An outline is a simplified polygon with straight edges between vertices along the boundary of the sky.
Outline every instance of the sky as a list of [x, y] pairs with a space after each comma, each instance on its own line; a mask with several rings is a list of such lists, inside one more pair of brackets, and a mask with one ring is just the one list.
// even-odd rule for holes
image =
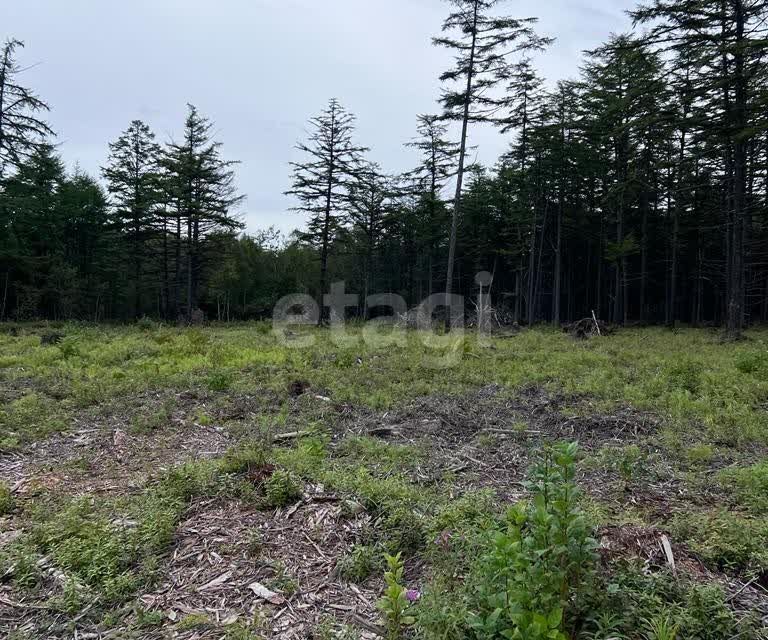
[[[67, 163], [98, 177], [108, 154], [107, 143], [116, 139], [134, 118], [147, 121], [161, 143], [180, 136], [188, 102], [215, 122], [215, 135], [227, 159], [240, 161], [236, 168], [238, 189], [247, 197], [239, 212], [249, 233], [273, 226], [286, 233], [305, 224], [302, 215], [289, 210], [293, 202], [282, 193], [290, 186], [290, 162], [302, 159], [294, 145], [307, 134], [307, 122], [335, 97], [357, 117], [357, 141], [371, 149], [368, 157], [392, 173], [412, 168], [416, 163], [414, 152], [403, 145], [415, 136], [416, 114], [438, 111], [439, 75], [452, 63], [449, 52], [431, 46], [431, 37], [437, 35], [450, 6], [442, 0], [81, 0], [5, 0], [0, 3], [0, 37], [22, 39], [26, 45], [19, 58], [26, 70], [22, 80], [51, 105], [49, 120], [57, 134], [60, 152]], [[636, 0], [509, 0], [500, 4], [504, 13], [518, 17], [539, 17], [538, 33], [558, 38], [548, 51], [536, 57], [536, 66], [549, 83], [578, 75], [583, 50], [597, 47], [612, 34], [626, 31], [632, 26], [626, 12], [637, 4]], [[470, 130], [470, 143], [477, 146], [477, 160], [490, 164], [508, 147], [509, 138], [481, 125]]]

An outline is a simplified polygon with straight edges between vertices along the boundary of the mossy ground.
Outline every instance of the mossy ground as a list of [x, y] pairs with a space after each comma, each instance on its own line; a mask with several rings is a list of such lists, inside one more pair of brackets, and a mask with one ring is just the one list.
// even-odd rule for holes
[[[16, 336], [0, 334], [0, 629], [17, 638], [68, 637], [78, 631], [141, 638], [281, 637], [286, 622], [318, 637], [358, 637], [360, 616], [375, 623], [383, 552], [403, 551], [410, 582], [424, 590], [416, 633], [428, 638], [464, 638], [461, 587], [488, 529], [496, 526], [507, 506], [525, 495], [524, 473], [544, 441], [580, 440], [583, 455], [578, 479], [586, 493], [583, 507], [602, 538], [604, 572], [618, 596], [597, 598], [584, 619], [584, 637], [600, 637], [608, 615], [627, 618], [617, 628], [630, 638], [646, 637], [637, 621], [661, 611], [675, 611], [690, 638], [718, 638], [700, 622], [715, 615], [724, 634], [759, 637], [748, 614], [765, 615], [762, 589], [768, 586], [768, 331], [754, 330], [743, 343], [725, 344], [707, 330], [626, 329], [606, 338], [579, 342], [544, 328], [486, 342], [469, 335], [436, 348], [426, 344], [426, 334], [405, 333], [396, 344], [371, 344], [356, 327], [340, 342], [329, 331], [305, 330], [315, 344], [303, 349], [276, 339], [269, 325], [254, 323], [203, 328], [62, 326], [66, 338], [59, 346], [40, 346], [40, 327], [21, 325]], [[294, 607], [275, 621], [276, 608], [255, 598], [248, 585], [256, 581], [283, 594]], [[673, 577], [658, 543], [667, 534], [682, 569]], [[300, 431], [298, 438], [273, 442], [274, 435]], [[655, 567], [650, 575], [634, 563]]]

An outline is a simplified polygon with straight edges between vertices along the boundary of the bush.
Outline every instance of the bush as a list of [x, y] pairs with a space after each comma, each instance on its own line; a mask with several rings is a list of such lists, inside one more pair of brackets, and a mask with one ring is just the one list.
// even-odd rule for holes
[[356, 545], [337, 562], [337, 570], [340, 577], [352, 583], [361, 583], [381, 568], [381, 563], [379, 559], [381, 552], [372, 546], [360, 545]]
[[278, 508], [287, 506], [294, 503], [300, 499], [303, 493], [302, 487], [296, 478], [290, 472], [283, 470], [276, 470], [267, 480], [264, 485], [265, 491], [265, 496], [264, 505], [269, 508]]
[[750, 467], [723, 471], [720, 475], [720, 480], [723, 485], [731, 489], [739, 504], [746, 506], [755, 514], [763, 514], [768, 513], [768, 461]]
[[682, 514], [671, 521], [670, 528], [676, 537], [687, 541], [691, 550], [707, 564], [722, 571], [750, 576], [762, 573], [768, 570], [768, 521], [723, 511], [709, 513]]
[[565, 640], [566, 611], [573, 595], [593, 570], [595, 541], [590, 538], [590, 532], [578, 504], [580, 494], [575, 484], [575, 462], [578, 446], [574, 444], [563, 444], [545, 449], [542, 459], [534, 466], [529, 487], [533, 496], [529, 504], [520, 503], [509, 512], [507, 530], [493, 532], [489, 551], [479, 563], [474, 578], [478, 613], [470, 615], [469, 624], [479, 638], [524, 638], [528, 640]]
[[6, 515], [12, 511], [14, 507], [14, 500], [10, 488], [6, 483], [0, 481], [0, 516]]

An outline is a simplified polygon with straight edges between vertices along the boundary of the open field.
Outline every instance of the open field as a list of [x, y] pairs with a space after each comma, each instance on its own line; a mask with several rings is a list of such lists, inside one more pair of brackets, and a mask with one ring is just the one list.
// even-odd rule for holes
[[[472, 334], [459, 344], [435, 350], [413, 331], [398, 345], [370, 346], [357, 327], [338, 345], [328, 331], [306, 330], [316, 344], [300, 350], [281, 343], [263, 323], [181, 330], [147, 322], [131, 327], [23, 325], [0, 334], [0, 636], [14, 638], [157, 638], [246, 640], [252, 638], [499, 638], [515, 624], [529, 627], [521, 638], [620, 638], [664, 640], [666, 622], [684, 639], [765, 638], [768, 621], [768, 331], [752, 330], [745, 341], [728, 345], [707, 330], [628, 329], [584, 342], [544, 329], [479, 342]], [[385, 554], [401, 553], [405, 571], [397, 584], [420, 593], [397, 620], [397, 606], [376, 608], [385, 588]], [[66, 336], [59, 343], [41, 347], [40, 336], [54, 330]], [[450, 356], [451, 367], [426, 366], [438, 355]], [[575, 442], [578, 454], [560, 444]]]

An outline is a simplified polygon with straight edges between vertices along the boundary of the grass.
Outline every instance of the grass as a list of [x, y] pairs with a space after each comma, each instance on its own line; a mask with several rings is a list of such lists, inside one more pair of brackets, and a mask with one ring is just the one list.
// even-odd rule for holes
[[[449, 472], [424, 483], [418, 472], [434, 455], [424, 443], [394, 444], [369, 436], [332, 434], [337, 408], [349, 406], [371, 417], [395, 410], [422, 396], [458, 396], [495, 383], [508, 395], [532, 385], [572, 399], [562, 411], [586, 416], [628, 406], [657, 415], [662, 430], [657, 434], [596, 447], [580, 462], [580, 482], [596, 476], [602, 492], [585, 497], [581, 505], [593, 527], [608, 523], [661, 527], [712, 569], [746, 580], [768, 573], [768, 461], [768, 331], [753, 330], [745, 342], [723, 345], [716, 334], [702, 330], [626, 329], [607, 339], [578, 342], [551, 330], [527, 331], [485, 347], [470, 334], [463, 346], [429, 347], [423, 334], [409, 332], [401, 344], [379, 345], [363, 342], [361, 329], [351, 329], [350, 341], [337, 345], [327, 332], [310, 329], [304, 333], [316, 343], [306, 350], [283, 344], [262, 323], [177, 330], [147, 321], [130, 328], [64, 324], [65, 341], [56, 346], [40, 346], [38, 328], [22, 325], [19, 337], [0, 333], [0, 451], [23, 455], [26, 446], [92, 419], [104, 419], [127, 407], [128, 427], [135, 438], [155, 438], [184, 420], [197, 428], [225, 427], [240, 443], [223, 456], [153, 471], [145, 488], [124, 496], [69, 495], [52, 488], [20, 499], [0, 482], [0, 518], [12, 518], [25, 533], [0, 549], [0, 574], [24, 593], [42, 592], [50, 566], [67, 578], [44, 606], [68, 614], [93, 601], [92, 618], [128, 605], [135, 630], [164, 624], [155, 611], [142, 611], [134, 598], [162, 577], [162, 560], [189, 505], [200, 499], [241, 501], [256, 509], [283, 509], [301, 500], [306, 482], [340, 495], [342, 518], [368, 514], [369, 524], [335, 564], [340, 579], [360, 584], [380, 579], [384, 553], [400, 553], [425, 563], [424, 596], [418, 607], [418, 638], [463, 638], [472, 601], [471, 577], [491, 535], [505, 525], [505, 507], [491, 490], [460, 486]], [[713, 587], [687, 583], [662, 573], [650, 577], [629, 564], [618, 564], [587, 589], [582, 600], [585, 638], [629, 637], [644, 640], [670, 620], [685, 638], [756, 637], [746, 623], [739, 627], [723, 595]], [[658, 515], [633, 498], [650, 485], [672, 478], [691, 491], [718, 496], [716, 500]], [[503, 441], [487, 432], [476, 439], [479, 456], [493, 455]], [[309, 381], [310, 402], [290, 401], [287, 389], [294, 380]], [[308, 434], [288, 446], [269, 446], [271, 433], [294, 430]], [[266, 548], [258, 530], [244, 545], [256, 563]], [[277, 572], [273, 586], [289, 593], [298, 587], [288, 571]], [[211, 620], [192, 617], [176, 622], [177, 631], [208, 626]], [[88, 451], [61, 468], [88, 473]], [[220, 637], [250, 637], [251, 628], [234, 626], [220, 631]], [[205, 399], [201, 406], [185, 406], [184, 393]], [[515, 426], [524, 442], [527, 422], [515, 421]], [[125, 614], [116, 615], [112, 625], [127, 625]], [[453, 366], [437, 367], [439, 356]]]
[[562, 334], [544, 330], [525, 332], [511, 340], [496, 341], [492, 350], [483, 349], [470, 334], [465, 350], [469, 354], [454, 366], [440, 369], [424, 365], [450, 350], [425, 347], [423, 334], [408, 333], [404, 345], [378, 346], [365, 344], [359, 329], [351, 329], [351, 343], [338, 346], [324, 335], [309, 331], [316, 343], [311, 349], [297, 349], [280, 343], [273, 334], [256, 331], [252, 325], [195, 329], [101, 327], [66, 325], [62, 330], [76, 347], [39, 346], [39, 336], [23, 331], [19, 338], [0, 334], [0, 379], [12, 389], [33, 390], [9, 401], [0, 414], [0, 424], [5, 429], [4, 448], [37, 439], [50, 432], [66, 428], [71, 411], [149, 389], [201, 387], [220, 394], [269, 389], [282, 392], [292, 380], [310, 379], [313, 389], [325, 391], [335, 401], [386, 409], [418, 396], [459, 392], [493, 383], [515, 388], [528, 385], [543, 385], [600, 400], [608, 406], [620, 402], [659, 412], [674, 429], [704, 428], [712, 441], [738, 445], [768, 441], [768, 416], [760, 407], [768, 400], [768, 332], [752, 331], [749, 341], [735, 345], [721, 344], [716, 334], [700, 330], [627, 329], [606, 340], [577, 342]]

